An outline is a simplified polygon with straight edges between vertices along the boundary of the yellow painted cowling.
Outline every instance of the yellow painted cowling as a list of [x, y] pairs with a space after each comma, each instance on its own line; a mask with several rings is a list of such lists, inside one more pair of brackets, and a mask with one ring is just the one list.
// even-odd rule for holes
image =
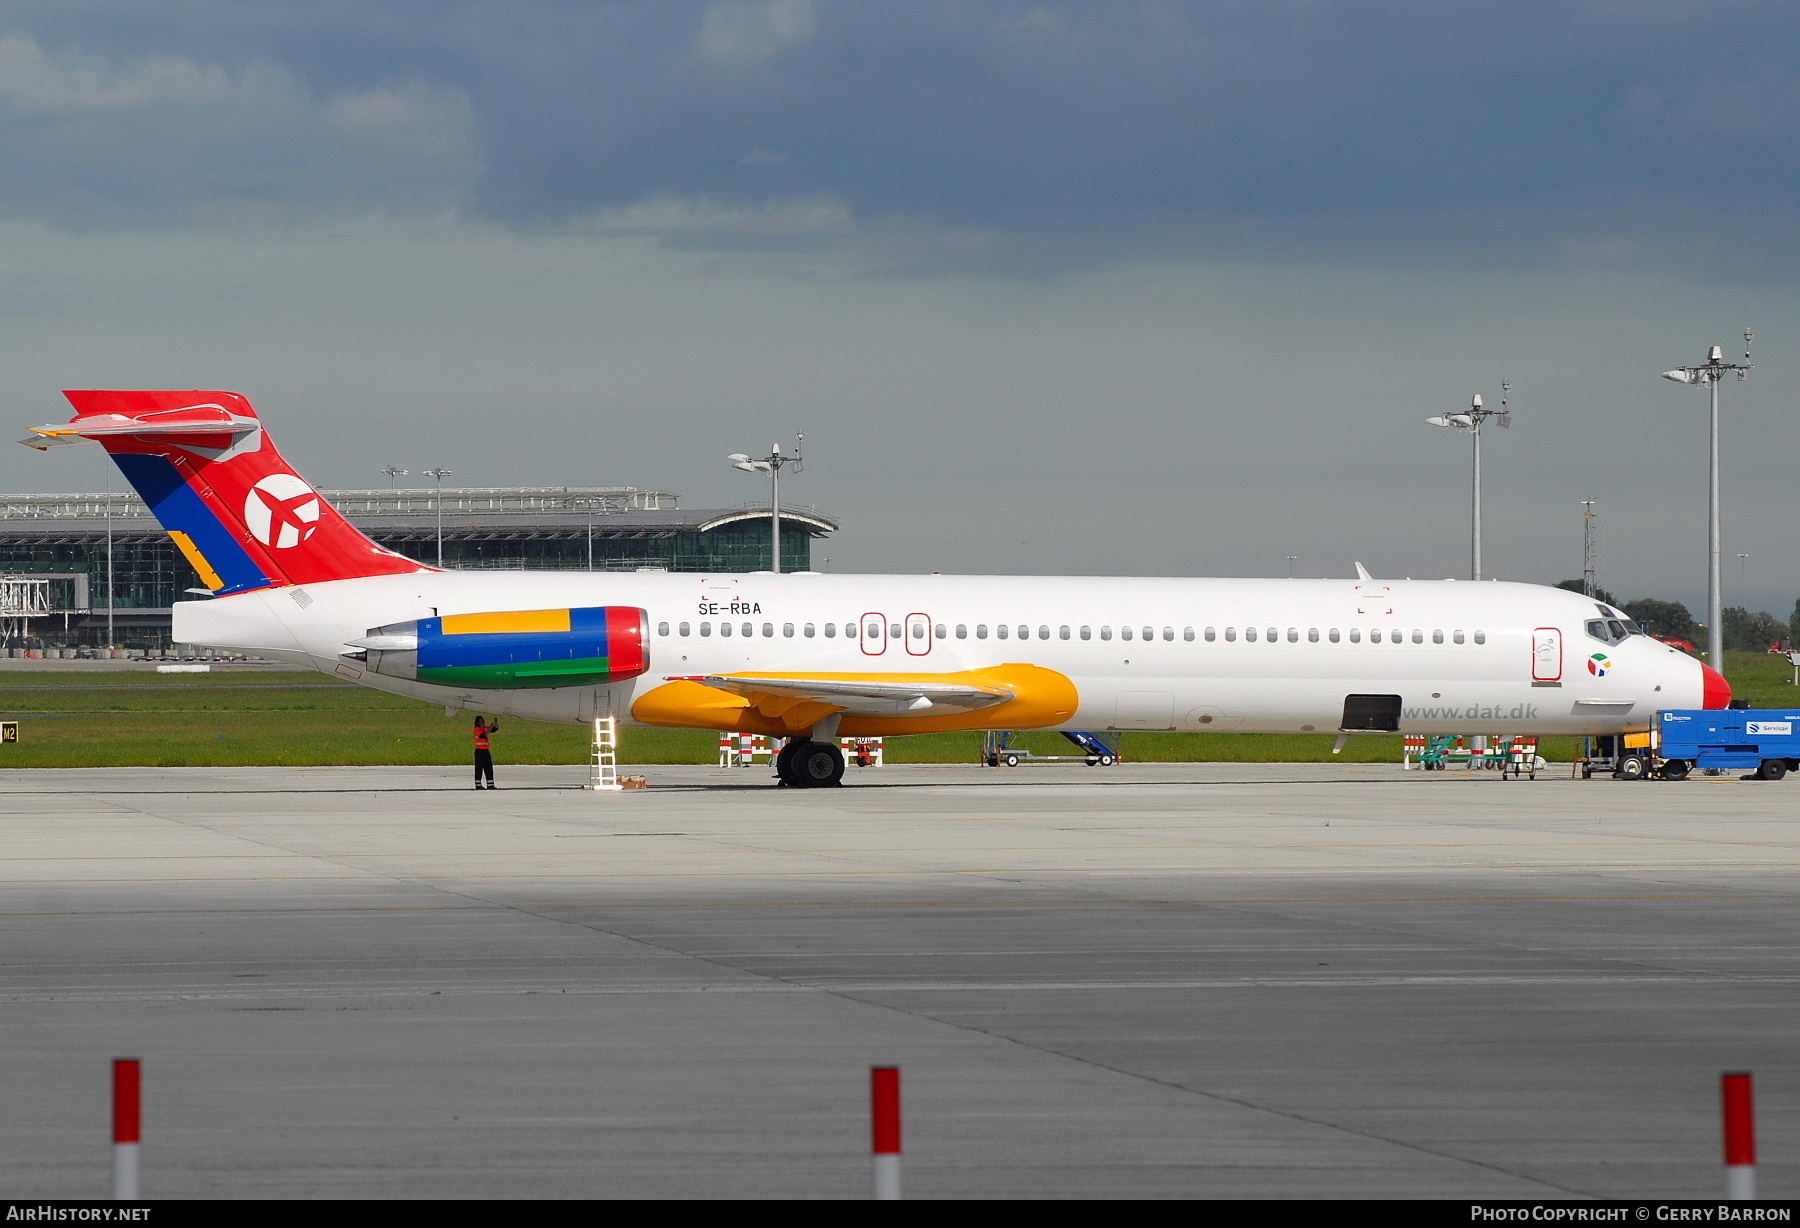
[[[1079, 693], [1073, 682], [1060, 672], [1032, 664], [1014, 663], [974, 670], [927, 674], [885, 673], [789, 673], [757, 675], [795, 681], [866, 682], [903, 686], [908, 683], [952, 684], [1004, 690], [1014, 697], [1004, 702], [975, 710], [917, 715], [891, 714], [870, 715], [845, 712], [838, 730], [844, 736], [883, 736], [981, 729], [1030, 729], [1055, 727], [1072, 719], [1079, 705]], [[632, 706], [632, 718], [643, 724], [789, 736], [803, 734], [820, 720], [845, 709], [825, 699], [799, 699], [786, 694], [739, 695], [687, 679], [673, 679], [639, 697]]]

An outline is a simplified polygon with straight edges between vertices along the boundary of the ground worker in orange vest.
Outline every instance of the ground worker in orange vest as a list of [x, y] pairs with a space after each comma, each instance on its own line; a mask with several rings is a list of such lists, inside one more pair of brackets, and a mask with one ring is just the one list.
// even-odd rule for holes
[[486, 723], [481, 715], [477, 715], [473, 721], [475, 788], [482, 789], [484, 775], [487, 789], [495, 789], [492, 757], [489, 738], [491, 734], [498, 731], [500, 725], [497, 719], [490, 725]]

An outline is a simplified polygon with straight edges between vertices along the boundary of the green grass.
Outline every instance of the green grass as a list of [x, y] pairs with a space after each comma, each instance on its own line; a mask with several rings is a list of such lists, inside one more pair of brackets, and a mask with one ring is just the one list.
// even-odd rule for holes
[[[21, 721], [20, 743], [0, 745], [0, 767], [175, 766], [461, 765], [471, 757], [470, 713], [447, 719], [439, 706], [403, 699], [311, 673], [228, 673], [169, 675], [132, 671], [36, 672], [0, 672], [0, 716]], [[1173, 762], [1397, 762], [1402, 754], [1398, 736], [1356, 736], [1334, 761], [1332, 735], [1131, 733], [1125, 737], [1124, 752], [1130, 760]], [[588, 735], [585, 727], [508, 719], [494, 741], [498, 761], [517, 764], [578, 764], [587, 761]], [[707, 730], [624, 729], [621, 761], [633, 763], [710, 763], [716, 760], [717, 735]], [[1759, 708], [1800, 704], [1785, 658], [1758, 653], [1729, 654], [1726, 667], [1736, 695]], [[980, 733], [918, 735], [889, 739], [885, 756], [894, 763], [974, 762], [981, 746]], [[1014, 744], [1039, 754], [1073, 754], [1075, 748], [1056, 734], [1022, 734]], [[1575, 755], [1578, 739], [1557, 737], [1542, 743], [1546, 758], [1565, 761]]]

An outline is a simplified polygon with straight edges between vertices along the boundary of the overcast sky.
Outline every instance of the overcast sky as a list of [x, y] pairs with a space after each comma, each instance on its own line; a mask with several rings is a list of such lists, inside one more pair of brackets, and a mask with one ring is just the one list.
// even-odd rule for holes
[[[832, 569], [1251, 575], [1317, 574], [1462, 575], [1467, 567], [1468, 440], [1423, 423], [1511, 380], [1518, 423], [1486, 446], [1489, 574], [1551, 582], [1580, 572], [1580, 499], [1600, 500], [1603, 583], [1621, 594], [1704, 600], [1705, 396], [1655, 375], [1756, 329], [1754, 375], [1725, 389], [1727, 599], [1788, 614], [1800, 589], [1800, 309], [1800, 10], [1785, 3], [1027, 3], [735, 0], [719, 3], [54, 2], [0, 5], [0, 382], [16, 427], [67, 416], [56, 390], [67, 386], [228, 387], [254, 400], [292, 461], [321, 486], [380, 485], [380, 467], [448, 465], [467, 484], [632, 484], [677, 489], [693, 507], [767, 496], [722, 459], [805, 431], [810, 464], [786, 491], [843, 519]], [[0, 452], [0, 489], [91, 489], [105, 479], [97, 452], [40, 453]]]

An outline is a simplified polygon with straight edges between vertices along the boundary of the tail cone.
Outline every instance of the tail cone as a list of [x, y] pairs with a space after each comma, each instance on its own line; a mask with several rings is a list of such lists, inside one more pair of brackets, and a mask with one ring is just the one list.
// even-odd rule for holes
[[1705, 663], [1701, 663], [1704, 687], [1703, 692], [1703, 708], [1708, 709], [1726, 709], [1732, 699], [1732, 691], [1728, 682], [1720, 672]]

